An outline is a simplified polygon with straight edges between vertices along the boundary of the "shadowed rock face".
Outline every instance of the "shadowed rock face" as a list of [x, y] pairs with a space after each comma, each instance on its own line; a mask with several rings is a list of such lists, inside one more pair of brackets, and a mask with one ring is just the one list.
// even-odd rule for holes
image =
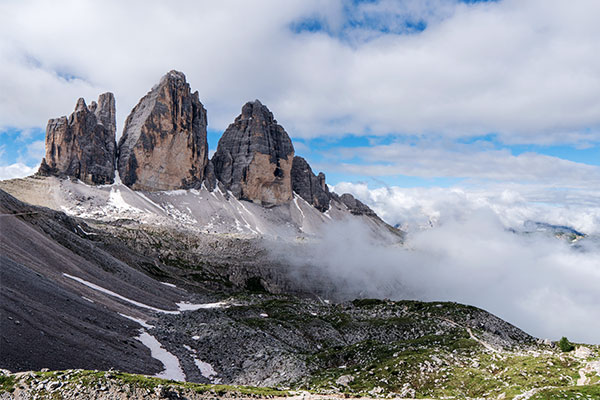
[[216, 177], [239, 199], [244, 199], [267, 206], [280, 204], [290, 201], [292, 197], [291, 170], [294, 153], [292, 142], [283, 128], [277, 122], [266, 106], [257, 101], [247, 103], [242, 107], [242, 112], [226, 130], [219, 141], [217, 150], [212, 160]]
[[292, 190], [309, 203], [322, 212], [326, 211], [329, 207], [331, 197], [327, 186], [325, 182], [325, 175], [321, 172], [316, 177], [310, 166], [304, 158], [295, 155], [293, 162], [291, 174], [292, 178]]
[[207, 119], [206, 111], [199, 100], [198, 92], [192, 93], [183, 73], [176, 71], [169, 71], [149, 93], [140, 100], [126, 120], [123, 135], [119, 142], [118, 170], [122, 181], [133, 189], [153, 191], [200, 187], [204, 177], [204, 170], [208, 161], [208, 150], [206, 133]]
[[113, 182], [116, 150], [115, 141], [116, 124], [115, 119], [115, 100], [112, 93], [105, 93], [99, 96], [98, 103], [92, 102], [88, 107], [82, 97], [78, 100], [75, 110], [68, 118], [65, 116], [49, 120], [46, 131], [46, 153], [39, 170], [39, 174], [44, 175], [69, 176], [90, 184], [105, 184]]
[[346, 193], [340, 196], [334, 195], [334, 198], [344, 204], [352, 214], [357, 215], [364, 215], [375, 218], [379, 219], [376, 213], [369, 207], [357, 199], [353, 195]]

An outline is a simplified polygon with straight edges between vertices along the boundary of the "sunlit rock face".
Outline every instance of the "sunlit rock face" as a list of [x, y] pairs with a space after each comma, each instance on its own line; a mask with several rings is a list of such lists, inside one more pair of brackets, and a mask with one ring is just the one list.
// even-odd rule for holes
[[292, 185], [293, 191], [309, 203], [319, 210], [323, 212], [329, 208], [331, 196], [325, 181], [325, 175], [321, 172], [316, 176], [308, 163], [303, 157], [294, 156], [291, 174], [292, 176]]
[[170, 71], [140, 100], [126, 120], [123, 134], [119, 142], [118, 172], [123, 183], [136, 190], [157, 191], [200, 187], [204, 178], [204, 171], [208, 161], [208, 149], [206, 132], [207, 122], [206, 110], [199, 100], [198, 92], [192, 93], [183, 73], [176, 71]]
[[227, 129], [219, 141], [216, 153], [212, 159], [216, 178], [239, 199], [244, 199], [267, 206], [277, 205], [285, 203], [292, 199], [291, 169], [294, 156], [294, 151], [292, 143], [287, 133], [277, 122], [267, 107], [257, 100], [244, 104], [241, 113]]
[[48, 120], [46, 132], [46, 153], [39, 170], [39, 174], [76, 178], [88, 184], [105, 184], [113, 182], [116, 150], [115, 141], [116, 124], [115, 119], [115, 100], [112, 93], [105, 93], [100, 95], [97, 103], [93, 101], [88, 107], [82, 97], [78, 100], [74, 112], [67, 118], [66, 116]]

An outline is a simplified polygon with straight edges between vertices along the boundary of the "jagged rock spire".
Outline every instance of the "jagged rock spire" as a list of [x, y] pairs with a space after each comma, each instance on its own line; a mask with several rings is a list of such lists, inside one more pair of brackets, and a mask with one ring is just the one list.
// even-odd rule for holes
[[229, 190], [238, 198], [248, 200], [268, 206], [281, 204], [292, 200], [291, 172], [294, 150], [291, 140], [283, 128], [278, 124], [270, 110], [259, 101], [255, 100], [244, 105], [240, 114], [226, 130], [219, 141], [217, 149], [212, 160], [216, 177]]
[[291, 173], [292, 179], [292, 185], [293, 191], [309, 203], [322, 212], [326, 211], [329, 207], [331, 197], [325, 181], [325, 175], [321, 172], [316, 177], [308, 163], [303, 157], [295, 156], [293, 162]]
[[90, 184], [105, 184], [113, 182], [116, 150], [115, 141], [115, 101], [113, 93], [104, 93], [99, 96], [98, 103], [94, 102], [87, 106], [83, 97], [78, 100], [74, 111], [68, 118], [65, 116], [49, 120], [46, 131], [46, 155], [42, 161], [38, 174], [45, 175], [69, 176]]
[[134, 189], [152, 191], [199, 187], [204, 179], [204, 171], [208, 161], [207, 128], [207, 115], [197, 92], [192, 93], [184, 74], [178, 71], [171, 71], [162, 77], [159, 83], [139, 101], [126, 120], [123, 134], [119, 142], [118, 170], [123, 183]]

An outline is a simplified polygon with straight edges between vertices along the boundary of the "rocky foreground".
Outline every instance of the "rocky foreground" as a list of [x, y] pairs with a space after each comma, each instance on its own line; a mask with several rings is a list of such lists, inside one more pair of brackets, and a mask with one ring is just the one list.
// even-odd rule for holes
[[[370, 392], [369, 397], [344, 394], [322, 394], [306, 391], [298, 391], [259, 387], [200, 384], [165, 380], [142, 375], [127, 374], [116, 371], [96, 371], [76, 370], [24, 372], [14, 374], [0, 369], [0, 400], [60, 399], [97, 400], [159, 400], [163, 399], [180, 400], [234, 399], [309, 400], [318, 400], [352, 398], [364, 400], [372, 398], [383, 398], [400, 400], [407, 399], [393, 394], [382, 395], [377, 391]], [[513, 397], [503, 394], [493, 397], [478, 397], [483, 398], [534, 400], [568, 399], [591, 400], [600, 398], [600, 384], [570, 387], [545, 387], [535, 388]], [[443, 396], [442, 398], [467, 398], [465, 397]]]

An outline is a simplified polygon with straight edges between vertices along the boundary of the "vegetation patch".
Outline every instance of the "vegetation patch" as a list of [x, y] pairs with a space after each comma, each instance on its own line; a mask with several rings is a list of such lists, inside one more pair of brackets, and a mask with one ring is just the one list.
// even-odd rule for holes
[[6, 375], [0, 375], [0, 392], [8, 392], [12, 393], [14, 391], [15, 381], [15, 380], [14, 376]]
[[542, 390], [530, 398], [530, 400], [556, 400], [575, 399], [586, 400], [584, 399], [595, 400], [600, 399], [600, 385], [595, 385], [555, 388]]

